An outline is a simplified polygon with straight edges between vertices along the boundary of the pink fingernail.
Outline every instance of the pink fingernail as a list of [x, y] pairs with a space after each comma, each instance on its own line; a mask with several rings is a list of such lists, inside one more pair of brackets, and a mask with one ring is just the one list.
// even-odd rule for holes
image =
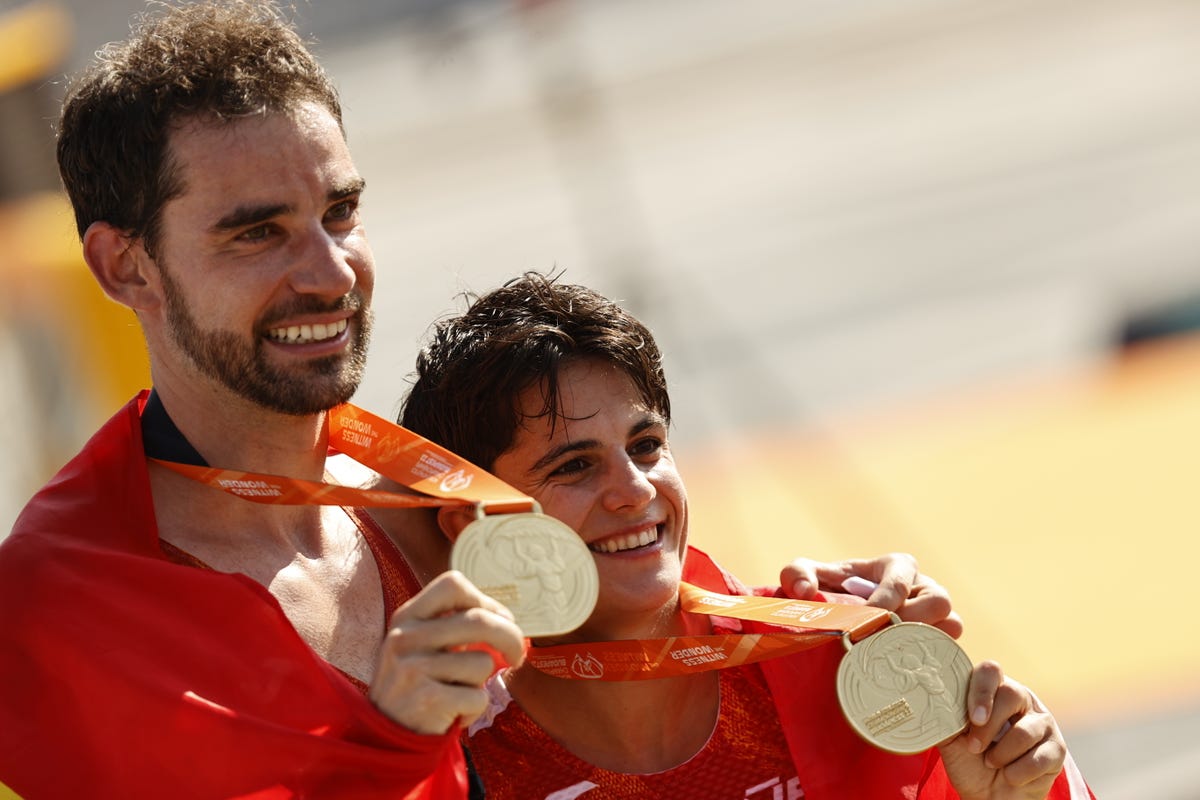
[[842, 583], [842, 588], [848, 593], [859, 597], [867, 600], [878, 586], [875, 582], [856, 576], [851, 576]]

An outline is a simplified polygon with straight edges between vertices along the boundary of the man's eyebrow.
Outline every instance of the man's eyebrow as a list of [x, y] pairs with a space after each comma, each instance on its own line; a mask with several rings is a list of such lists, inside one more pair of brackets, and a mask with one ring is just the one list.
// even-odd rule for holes
[[255, 205], [239, 206], [219, 219], [210, 229], [215, 233], [221, 233], [261, 223], [292, 210], [292, 206], [285, 204]]
[[[218, 220], [212, 227], [212, 231], [218, 233], [255, 225], [269, 220], [277, 216], [291, 212], [294, 208], [289, 204], [281, 203], [279, 204], [268, 204], [239, 206]], [[358, 178], [327, 192], [327, 201], [332, 202], [359, 194], [365, 189], [365, 180]]]

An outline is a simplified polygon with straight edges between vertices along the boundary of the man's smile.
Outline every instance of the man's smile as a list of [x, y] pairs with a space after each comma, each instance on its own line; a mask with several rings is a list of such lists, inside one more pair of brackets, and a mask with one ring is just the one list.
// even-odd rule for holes
[[293, 344], [302, 344], [335, 338], [347, 329], [347, 320], [343, 319], [329, 324], [308, 324], [287, 326], [270, 329], [267, 334], [270, 339], [277, 342]]

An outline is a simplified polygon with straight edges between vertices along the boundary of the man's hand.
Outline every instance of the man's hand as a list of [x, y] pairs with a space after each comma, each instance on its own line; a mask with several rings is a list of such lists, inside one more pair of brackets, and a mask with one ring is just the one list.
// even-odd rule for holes
[[460, 573], [452, 571], [438, 576], [394, 613], [381, 648], [378, 667], [368, 695], [373, 703], [393, 720], [420, 734], [442, 734], [456, 723], [469, 725], [486, 709], [487, 697], [483, 687], [495, 667], [492, 650], [511, 667], [523, 662], [523, 637], [508, 609], [480, 591]]
[[869, 559], [855, 559], [834, 563], [825, 563], [803, 558], [796, 559], [781, 570], [780, 583], [786, 595], [795, 599], [812, 599], [818, 591], [846, 592], [843, 584], [848, 578], [857, 577], [877, 584], [867, 599], [868, 604], [894, 612], [904, 621], [922, 622], [938, 628], [955, 639], [962, 635], [963, 621], [953, 609], [948, 591], [935, 581], [919, 572], [916, 559], [907, 553], [892, 553]]
[[939, 747], [947, 774], [962, 800], [1041, 800], [1046, 797], [1065, 762], [1067, 751], [1064, 739], [1054, 718], [1027, 688], [1006, 676], [995, 662], [985, 661], [973, 668], [968, 691], [969, 726], [966, 731]]

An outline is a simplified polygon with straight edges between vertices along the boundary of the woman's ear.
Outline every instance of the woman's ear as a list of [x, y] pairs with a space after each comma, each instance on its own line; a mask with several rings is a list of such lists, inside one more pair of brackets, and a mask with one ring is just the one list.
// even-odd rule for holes
[[91, 223], [83, 237], [83, 253], [85, 261], [106, 295], [115, 301], [136, 311], [156, 308], [161, 302], [155, 265], [139, 239], [134, 238], [106, 222]]
[[467, 526], [476, 519], [476, 509], [472, 506], [449, 505], [439, 507], [437, 513], [438, 526], [446, 537], [452, 542], [456, 541], [458, 537]]

